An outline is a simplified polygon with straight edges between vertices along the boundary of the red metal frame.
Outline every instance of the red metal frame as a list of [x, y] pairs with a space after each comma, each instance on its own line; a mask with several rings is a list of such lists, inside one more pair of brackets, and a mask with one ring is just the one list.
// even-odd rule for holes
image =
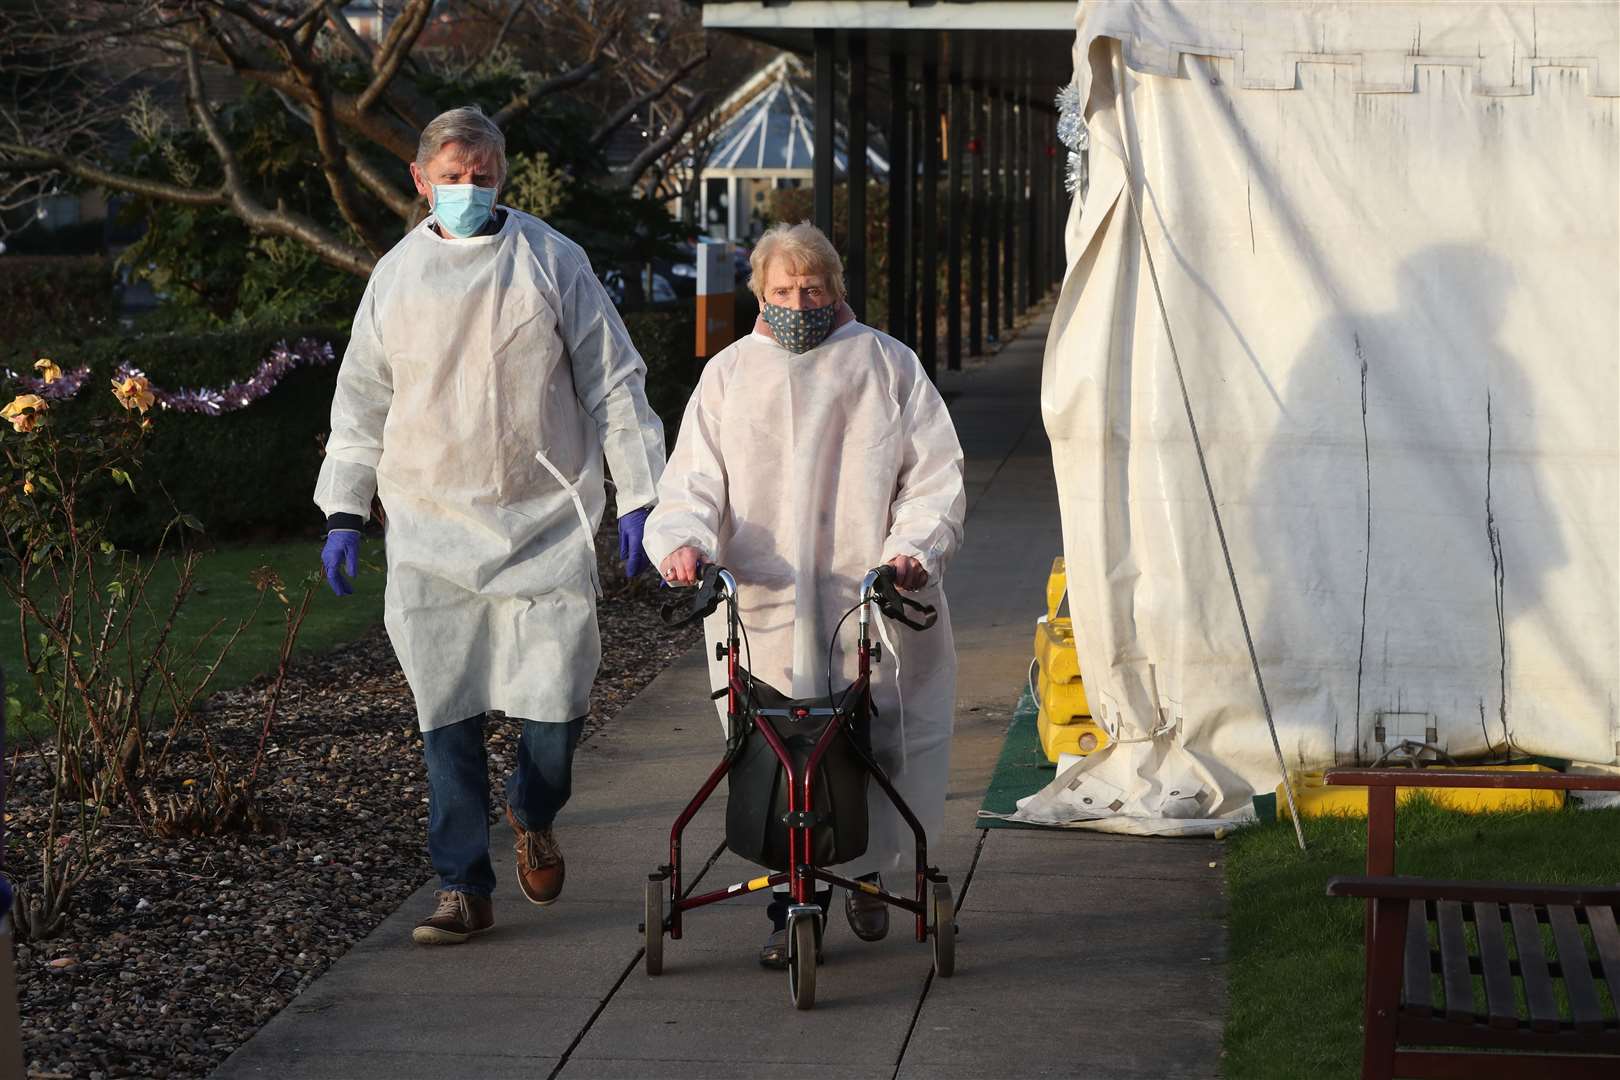
[[[916, 941], [925, 943], [928, 935], [926, 889], [929, 880], [945, 881], [928, 866], [925, 830], [876, 761], [856, 743], [858, 757], [913, 831], [916, 843], [915, 898], [908, 898], [831, 873], [814, 864], [813, 825], [789, 826], [789, 869], [692, 897], [682, 896], [681, 843], [684, 830], [735, 763], [741, 739], [728, 740], [727, 752], [670, 828], [670, 862], [660, 870], [668, 883], [669, 907], [667, 930], [672, 940], [681, 939], [683, 912], [787, 882], [794, 904], [814, 904], [814, 884], [819, 881], [868, 894], [916, 915]], [[739, 641], [731, 635], [726, 642], [728, 679], [727, 696], [728, 729], [735, 733], [741, 723], [752, 722], [782, 765], [788, 779], [789, 814], [813, 812], [813, 777], [835, 738], [847, 728], [850, 710], [840, 705], [815, 746], [802, 774], [795, 769], [785, 744], [762, 715], [743, 716], [747, 694], [739, 678]], [[858, 673], [842, 700], [860, 702], [870, 694], [871, 644], [863, 635], [857, 651]]]

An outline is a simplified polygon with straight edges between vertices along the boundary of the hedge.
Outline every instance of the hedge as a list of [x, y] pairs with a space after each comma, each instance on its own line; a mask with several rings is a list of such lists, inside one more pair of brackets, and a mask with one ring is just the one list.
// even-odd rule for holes
[[115, 324], [118, 308], [117, 284], [110, 260], [100, 257], [56, 257], [0, 256], [0, 296], [4, 297], [5, 318], [0, 318], [0, 350], [28, 342], [43, 334], [63, 339], [105, 333]]
[[[338, 370], [336, 364], [295, 369], [261, 400], [241, 410], [217, 416], [166, 412], [154, 427], [136, 495], [121, 494], [115, 506], [118, 541], [131, 546], [148, 546], [157, 540], [173, 506], [200, 519], [214, 542], [266, 539], [305, 534], [319, 527], [319, 515], [311, 500]], [[59, 407], [61, 421], [71, 423], [76, 408], [104, 387], [120, 362], [139, 368], [165, 389], [223, 385], [248, 377], [278, 341], [307, 337], [330, 343], [340, 359], [347, 345], [348, 327], [314, 326], [279, 330], [242, 330], [96, 338], [5, 357], [10, 367], [25, 370], [36, 351], [52, 356], [63, 369], [91, 366], [91, 379], [74, 403]], [[689, 303], [625, 314], [626, 326], [648, 366], [648, 401], [663, 419], [670, 444], [699, 369], [693, 355], [695, 312]]]

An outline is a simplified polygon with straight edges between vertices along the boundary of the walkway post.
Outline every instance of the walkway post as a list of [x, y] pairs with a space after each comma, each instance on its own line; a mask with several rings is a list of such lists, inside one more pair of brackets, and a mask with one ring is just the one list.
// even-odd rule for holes
[[988, 119], [985, 130], [986, 166], [988, 170], [986, 206], [987, 232], [987, 333], [989, 342], [999, 342], [1001, 326], [1000, 312], [1001, 302], [1002, 196], [1003, 190], [1001, 165], [1002, 147], [1006, 137], [1000, 87], [992, 87], [987, 105]]
[[846, 282], [853, 311], [859, 320], [866, 322], [868, 297], [866, 228], [867, 190], [867, 89], [868, 79], [867, 44], [865, 33], [854, 33], [849, 38], [850, 63], [849, 68], [847, 159], [848, 236], [846, 243]]
[[937, 378], [938, 327], [938, 245], [940, 219], [938, 205], [941, 118], [938, 69], [938, 41], [929, 35], [923, 68], [923, 106], [920, 114], [921, 146], [923, 157], [921, 211], [919, 217], [922, 232], [920, 308], [921, 326], [921, 361], [931, 380]]
[[908, 278], [909, 253], [906, 246], [910, 190], [909, 178], [911, 171], [907, 150], [909, 140], [907, 100], [907, 56], [902, 50], [896, 49], [889, 54], [890, 76], [890, 116], [888, 130], [890, 166], [888, 192], [888, 263], [887, 318], [890, 334], [909, 345]]
[[813, 192], [815, 225], [831, 238], [833, 230], [833, 190], [834, 180], [836, 44], [834, 30], [817, 28], [814, 32], [814, 131]]
[[970, 107], [971, 133], [966, 143], [964, 164], [970, 169], [968, 306], [969, 316], [969, 354], [977, 356], [983, 353], [983, 316], [982, 307], [984, 299], [983, 277], [984, 257], [983, 247], [984, 233], [985, 100], [983, 83], [975, 78], [972, 85]]
[[908, 157], [905, 192], [907, 206], [905, 220], [905, 242], [908, 288], [905, 299], [907, 315], [907, 330], [906, 343], [915, 350], [920, 346], [918, 327], [918, 288], [920, 280], [917, 235], [919, 216], [917, 173], [922, 154], [922, 141], [920, 129], [920, 108], [908, 102], [907, 121]]
[[964, 88], [959, 67], [960, 58], [956, 54], [957, 40], [952, 39], [949, 57], [949, 108], [946, 149], [948, 177], [947, 182], [947, 288], [944, 306], [947, 330], [946, 354], [948, 370], [960, 370], [962, 355], [962, 261], [963, 251], [962, 222], [962, 182], [965, 145], [964, 130]]
[[1021, 195], [1017, 181], [1017, 90], [1003, 89], [1001, 97], [1001, 137], [998, 146], [1001, 163], [1001, 326], [1011, 331], [1016, 315], [1014, 282], [1017, 278], [1017, 252], [1013, 245]]
[[1008, 211], [1004, 217], [1006, 270], [1003, 279], [1004, 292], [1003, 315], [1005, 327], [1012, 328], [1021, 309], [1019, 283], [1024, 243], [1023, 220], [1027, 202], [1024, 192], [1022, 162], [1025, 151], [1022, 120], [1025, 111], [1021, 99], [1021, 89], [1009, 90], [1007, 97], [1008, 151], [1006, 167], [1009, 188]]
[[1025, 288], [1021, 306], [1026, 310], [1033, 308], [1037, 297], [1035, 277], [1038, 263], [1036, 249], [1038, 193], [1035, 174], [1036, 135], [1037, 129], [1027, 82], [1023, 101], [1021, 129], [1023, 133], [1024, 151], [1021, 160], [1021, 169], [1025, 182], [1025, 207], [1023, 215], [1025, 238], [1022, 253], [1022, 282]]

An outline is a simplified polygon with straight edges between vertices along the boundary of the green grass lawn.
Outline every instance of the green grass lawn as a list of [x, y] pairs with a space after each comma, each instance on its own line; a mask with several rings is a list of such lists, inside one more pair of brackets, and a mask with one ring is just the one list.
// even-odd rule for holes
[[[256, 567], [269, 566], [279, 572], [295, 604], [302, 593], [302, 580], [312, 571], [319, 571], [319, 540], [227, 547], [206, 555], [199, 570], [197, 584], [177, 623], [174, 641], [193, 642], [219, 620], [227, 622], [215, 635], [220, 644], [258, 597], [250, 575]], [[352, 597], [337, 598], [323, 583], [317, 591], [297, 643], [299, 656], [324, 651], [358, 638], [381, 620], [385, 574], [381, 540], [367, 540], [362, 546], [361, 565]], [[282, 634], [282, 605], [272, 596], [267, 599], [255, 623], [240, 637], [210, 689], [234, 688], [276, 668]], [[34, 701], [33, 687], [23, 673], [16, 607], [0, 596], [0, 662], [7, 676], [7, 696], [22, 702], [25, 719]], [[173, 596], [174, 572], [158, 571], [150, 587], [154, 607]]]
[[[1365, 820], [1333, 817], [1306, 821], [1308, 854], [1298, 852], [1291, 825], [1283, 821], [1240, 830], [1228, 841], [1226, 867], [1230, 906], [1229, 1012], [1225, 1031], [1223, 1075], [1231, 1080], [1352, 1078], [1359, 1075], [1363, 970], [1363, 903], [1326, 897], [1324, 887], [1329, 876], [1365, 872]], [[1425, 801], [1402, 806], [1397, 815], [1397, 872], [1410, 875], [1443, 878], [1581, 884], [1620, 882], [1620, 810], [1530, 812], [1475, 815], [1443, 810]]]

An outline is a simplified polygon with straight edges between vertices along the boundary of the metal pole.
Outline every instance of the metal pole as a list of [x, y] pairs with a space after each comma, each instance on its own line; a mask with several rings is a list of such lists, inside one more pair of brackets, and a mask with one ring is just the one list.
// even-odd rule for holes
[[1017, 91], [1009, 89], [1001, 94], [1001, 127], [1006, 133], [1001, 140], [1001, 189], [1003, 196], [1001, 215], [1001, 325], [1010, 331], [1017, 316], [1017, 249], [1013, 247], [1017, 236], [1017, 217], [1022, 200], [1017, 183], [1017, 155], [1020, 149], [1017, 134]]
[[906, 196], [905, 243], [908, 283], [906, 302], [908, 334], [905, 341], [915, 350], [920, 344], [918, 329], [918, 289], [920, 281], [917, 236], [919, 225], [919, 208], [917, 177], [917, 165], [924, 154], [920, 129], [921, 109], [912, 105], [908, 110], [908, 162], [911, 166], [906, 175]]
[[1023, 306], [1026, 310], [1033, 307], [1038, 296], [1035, 279], [1038, 264], [1036, 250], [1038, 197], [1035, 177], [1036, 127], [1027, 89], [1022, 104], [1022, 125], [1025, 151], [1021, 159], [1021, 169], [1025, 182], [1025, 210], [1023, 216], [1025, 227], [1025, 241], [1023, 245], [1023, 267], [1022, 280], [1024, 287]]
[[888, 262], [887, 319], [891, 335], [908, 344], [909, 319], [906, 301], [908, 285], [907, 213], [910, 201], [910, 165], [907, 154], [909, 139], [907, 103], [907, 59], [904, 52], [894, 50], [890, 55], [890, 114], [888, 137], [890, 158], [888, 232]]
[[1002, 146], [1005, 140], [1005, 128], [1000, 88], [993, 88], [990, 92], [986, 130], [986, 162], [988, 171], [986, 205], [987, 231], [987, 333], [989, 342], [999, 342], [1001, 325], [1002, 216], [1002, 173], [1001, 168]]
[[948, 173], [947, 186], [947, 286], [944, 308], [947, 330], [946, 358], [948, 370], [960, 370], [962, 355], [962, 260], [963, 254], [962, 219], [963, 213], [962, 198], [963, 156], [966, 142], [963, 129], [965, 113], [965, 91], [960, 73], [957, 69], [958, 59], [953, 53], [949, 58], [949, 109], [946, 152]]
[[830, 237], [833, 231], [834, 142], [835, 126], [835, 35], [833, 29], [818, 29], [813, 32], [814, 48], [814, 150], [813, 175], [814, 220], [817, 227]]
[[938, 245], [940, 219], [938, 203], [940, 151], [940, 90], [936, 41], [930, 39], [923, 72], [923, 106], [920, 116], [923, 160], [921, 213], [919, 219], [922, 231], [921, 270], [921, 343], [920, 358], [930, 379], [937, 378], [938, 326]]
[[983, 290], [984, 190], [984, 116], [985, 102], [982, 83], [975, 80], [972, 87], [970, 104], [971, 134], [968, 144], [974, 148], [965, 152], [965, 165], [970, 169], [968, 298], [969, 332], [968, 350], [970, 355], [981, 355], [983, 350]]
[[848, 109], [847, 162], [848, 235], [845, 255], [847, 288], [852, 308], [858, 320], [866, 321], [868, 292], [867, 283], [866, 201], [867, 191], [867, 98], [868, 68], [865, 34], [851, 34], [849, 42], [850, 57]]

